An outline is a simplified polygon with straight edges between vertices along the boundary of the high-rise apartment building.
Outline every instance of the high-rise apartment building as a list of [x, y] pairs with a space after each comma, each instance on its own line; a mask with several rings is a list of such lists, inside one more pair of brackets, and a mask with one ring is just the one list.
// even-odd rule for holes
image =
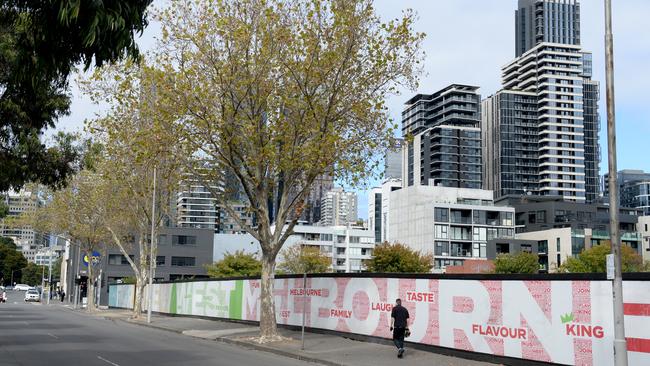
[[[624, 207], [640, 209], [644, 216], [650, 216], [650, 174], [640, 170], [625, 169], [617, 172], [617, 181], [619, 188], [620, 207]], [[604, 193], [605, 197], [609, 197], [608, 179], [609, 175], [605, 173], [604, 180]]]
[[[485, 137], [482, 147], [485, 158], [484, 174], [486, 178], [484, 188], [494, 190], [496, 197], [512, 194], [528, 194], [554, 196], [563, 196], [565, 200], [580, 202], [594, 202], [598, 195], [599, 148], [598, 143], [599, 120], [598, 111], [598, 82], [591, 80], [591, 54], [583, 52], [579, 44], [579, 26], [579, 6], [577, 1], [546, 0], [530, 1], [521, 0], [517, 16], [517, 24], [525, 24], [530, 20], [528, 11], [522, 11], [522, 5], [533, 3], [535, 10], [535, 24], [552, 24], [542, 30], [551, 32], [548, 38], [544, 35], [530, 46], [527, 40], [525, 50], [515, 59], [502, 69], [503, 89], [483, 101], [482, 133]], [[574, 19], [557, 23], [556, 19]]]
[[394, 144], [391, 148], [387, 150], [384, 156], [384, 167], [383, 180], [398, 179], [402, 180], [402, 147], [404, 144], [404, 139], [396, 139]]
[[[188, 176], [181, 183], [172, 211], [175, 221], [175, 226], [182, 228], [212, 229], [217, 233], [243, 233], [244, 231], [238, 223], [217, 200], [212, 192], [223, 188], [216, 184], [209, 186], [197, 179], [194, 179]], [[247, 205], [240, 195], [236, 193], [229, 194], [231, 201], [230, 205], [238, 216], [240, 220], [251, 226], [254, 224], [253, 215], [247, 209]], [[233, 182], [229, 182], [227, 186], [233, 186]]]
[[350, 192], [345, 192], [341, 187], [335, 187], [324, 195], [321, 202], [321, 220], [319, 221], [319, 225], [324, 226], [343, 226], [356, 223], [358, 218], [357, 211], [357, 197], [356, 193]]
[[403, 186], [426, 185], [463, 188], [481, 188], [482, 183], [481, 168], [482, 163], [480, 143], [481, 139], [480, 120], [480, 96], [477, 92], [478, 87], [458, 84], [453, 84], [433, 94], [417, 94], [406, 102], [406, 107], [402, 113], [402, 136], [412, 136], [403, 145]]
[[[48, 244], [46, 235], [36, 230], [32, 226], [28, 225], [18, 227], [14, 227], [6, 224], [4, 220], [0, 220], [0, 236], [13, 239], [18, 249], [29, 262], [34, 262], [36, 253]], [[0, 197], [8, 208], [8, 212], [7, 217], [17, 217], [35, 210], [42, 206], [42, 202], [38, 195], [38, 190], [24, 189], [17, 192], [13, 191], [8, 192]]]
[[389, 236], [389, 224], [390, 196], [390, 192], [401, 189], [402, 187], [402, 181], [399, 179], [388, 179], [379, 187], [372, 188], [368, 197], [368, 230], [374, 234], [376, 244], [387, 241]]
[[517, 57], [541, 43], [556, 43], [576, 45], [580, 45], [580, 6], [578, 0], [519, 0], [518, 4], [518, 8], [515, 12], [515, 29], [516, 55]]

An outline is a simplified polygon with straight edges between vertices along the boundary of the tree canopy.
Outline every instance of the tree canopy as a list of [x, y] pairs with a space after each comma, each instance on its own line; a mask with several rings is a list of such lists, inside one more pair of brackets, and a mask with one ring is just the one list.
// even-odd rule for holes
[[371, 272], [386, 273], [429, 273], [433, 267], [433, 256], [429, 254], [424, 254], [412, 249], [405, 245], [400, 243], [392, 243], [385, 242], [376, 246], [373, 252], [373, 257], [365, 263], [367, 271]]
[[316, 273], [322, 273], [331, 272], [332, 268], [332, 259], [320, 251], [318, 247], [303, 246], [298, 243], [284, 249], [281, 253], [280, 263], [278, 266], [279, 271], [289, 274]]
[[57, 119], [69, 113], [68, 79], [76, 64], [83, 63], [86, 69], [93, 64], [100, 66], [105, 63], [118, 60], [127, 55], [138, 57], [139, 53], [135, 40], [136, 33], [143, 31], [147, 24], [147, 7], [152, 0], [83, 1], [63, 0], [44, 1], [6, 0], [0, 6], [0, 167], [0, 191], [18, 188], [28, 181], [39, 182], [53, 187], [60, 186], [74, 171], [79, 154], [65, 134], [57, 135], [49, 148], [42, 140], [42, 134], [46, 129], [54, 127]]
[[261, 272], [261, 263], [255, 254], [246, 253], [243, 251], [236, 251], [233, 253], [226, 253], [223, 259], [205, 267], [209, 276], [213, 278], [247, 276], [259, 276]]
[[327, 1], [241, 0], [174, 2], [159, 15], [163, 36], [155, 52], [155, 64], [161, 70], [155, 83], [159, 111], [178, 133], [180, 142], [190, 156], [200, 157], [200, 166], [189, 164], [188, 170], [200, 171], [206, 188], [235, 176], [237, 190], [241, 191], [255, 220], [254, 226], [241, 219], [228, 198], [229, 191], [218, 185], [211, 190], [229, 216], [260, 243], [262, 264], [260, 328], [262, 341], [277, 339], [273, 286], [276, 258], [304, 209], [306, 198], [316, 178], [326, 173], [350, 183], [357, 183], [374, 174], [381, 159], [379, 152], [391, 145], [396, 127], [390, 119], [385, 103], [386, 97], [395, 94], [401, 85], [413, 89], [418, 85], [423, 34], [413, 31], [415, 14], [407, 9], [400, 18], [384, 21], [375, 13], [372, 0]]
[[[575, 257], [568, 258], [566, 262], [561, 265], [559, 269], [560, 272], [579, 273], [604, 273], [606, 270], [606, 256], [611, 253], [611, 243], [608, 241], [598, 245], [584, 250]], [[649, 269], [644, 266], [642, 257], [632, 248], [626, 245], [621, 245], [621, 260], [622, 266], [621, 270], [624, 272], [637, 272]]]
[[518, 273], [527, 274], [531, 274], [538, 273], [539, 269], [539, 258], [536, 254], [525, 252], [519, 252], [514, 254], [510, 253], [498, 255], [494, 262], [494, 273], [503, 274], [514, 274]]
[[16, 246], [12, 239], [3, 237], [0, 237], [0, 279], [2, 279], [4, 284], [9, 284], [12, 276], [12, 272], [14, 272], [14, 282], [18, 282], [22, 275], [21, 269], [27, 266], [27, 261], [24, 257], [21, 252], [18, 251]]

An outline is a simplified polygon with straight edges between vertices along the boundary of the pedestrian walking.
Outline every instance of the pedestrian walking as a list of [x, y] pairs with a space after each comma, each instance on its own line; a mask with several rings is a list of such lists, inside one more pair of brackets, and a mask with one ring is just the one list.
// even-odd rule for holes
[[61, 288], [60, 295], [60, 301], [63, 302], [64, 302], [65, 296], [65, 291], [62, 289]]
[[402, 358], [405, 351], [404, 346], [404, 339], [408, 332], [409, 333], [408, 325], [409, 319], [409, 314], [408, 310], [401, 305], [401, 299], [396, 299], [396, 304], [393, 308], [391, 314], [391, 324], [390, 329], [393, 333], [393, 339], [394, 343], [398, 350], [397, 358]]

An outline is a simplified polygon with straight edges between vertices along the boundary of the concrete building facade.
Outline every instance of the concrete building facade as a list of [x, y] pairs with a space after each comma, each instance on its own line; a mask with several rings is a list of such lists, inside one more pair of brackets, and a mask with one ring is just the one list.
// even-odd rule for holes
[[484, 190], [428, 186], [413, 186], [390, 192], [389, 233], [389, 241], [402, 243], [416, 250], [434, 255], [434, 270], [443, 272], [447, 265], [461, 265], [465, 259], [487, 259], [487, 241], [496, 238], [514, 238], [515, 227], [514, 222], [514, 208], [493, 205], [493, 192]]

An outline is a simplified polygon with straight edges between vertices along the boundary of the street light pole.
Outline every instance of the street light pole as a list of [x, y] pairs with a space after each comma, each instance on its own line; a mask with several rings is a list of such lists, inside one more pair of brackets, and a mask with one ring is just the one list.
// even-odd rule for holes
[[51, 292], [52, 290], [52, 252], [51, 247], [48, 252], [48, 260], [49, 264], [48, 273], [48, 293], [47, 302], [48, 306], [50, 304], [50, 300], [52, 296]]
[[153, 188], [152, 201], [151, 224], [150, 253], [149, 274], [148, 296], [147, 315], [147, 323], [151, 323], [152, 304], [153, 292], [153, 281], [155, 261], [154, 250], [154, 240], [156, 239], [154, 234], [155, 230], [155, 208], [156, 186], [156, 175], [157, 171], [155, 166], [153, 172]]
[[615, 118], [614, 68], [613, 61], [613, 46], [611, 0], [604, 0], [605, 8], [605, 49], [606, 71], [606, 95], [607, 117], [608, 147], [609, 189], [610, 233], [612, 252], [614, 256], [614, 277], [612, 285], [614, 320], [614, 360], [616, 366], [628, 366], [627, 347], [625, 336], [624, 320], [622, 275], [621, 266], [621, 246], [619, 230], [619, 197], [617, 175], [616, 139]]

